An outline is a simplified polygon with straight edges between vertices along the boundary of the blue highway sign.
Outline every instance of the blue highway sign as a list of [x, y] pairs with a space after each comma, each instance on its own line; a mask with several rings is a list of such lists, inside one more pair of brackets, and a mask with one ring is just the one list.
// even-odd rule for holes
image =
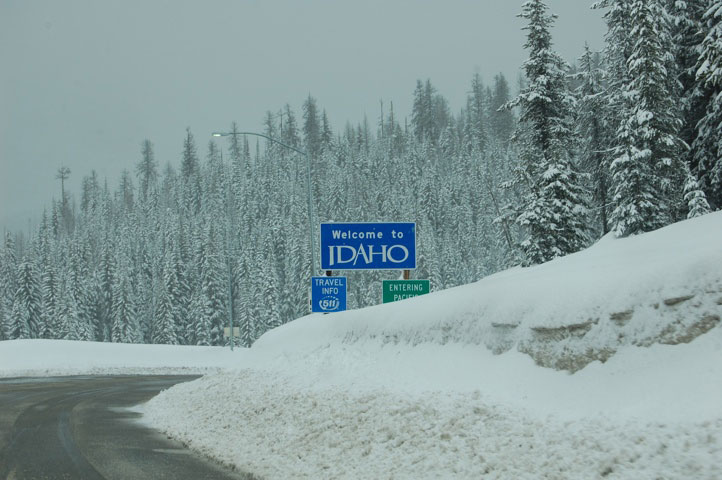
[[312, 312], [336, 312], [346, 310], [347, 284], [347, 278], [335, 276], [323, 276], [319, 277], [312, 277], [311, 282], [311, 308]]
[[386, 270], [397, 269], [408, 270], [416, 268], [416, 249], [415, 222], [396, 223], [383, 222], [385, 223], [321, 223], [321, 270]]

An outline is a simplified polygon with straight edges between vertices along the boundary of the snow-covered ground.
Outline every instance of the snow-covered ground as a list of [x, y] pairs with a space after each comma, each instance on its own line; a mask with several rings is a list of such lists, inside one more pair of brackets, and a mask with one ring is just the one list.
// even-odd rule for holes
[[[250, 350], [215, 354], [209, 362], [227, 369], [167, 390], [142, 407], [146, 421], [208, 455], [265, 478], [324, 478], [673, 479], [721, 479], [722, 471], [722, 211], [626, 240], [606, 237], [588, 250], [540, 266], [506, 271], [469, 285], [387, 305], [328, 315], [310, 315], [265, 334]], [[0, 366], [8, 355], [0, 343]]]
[[186, 374], [207, 373], [230, 367], [237, 364], [240, 358], [249, 352], [245, 349], [237, 349], [232, 353], [229, 348], [158, 345], [148, 345], [52, 340], [14, 340], [0, 342], [0, 377], [82, 375], [107, 374]]

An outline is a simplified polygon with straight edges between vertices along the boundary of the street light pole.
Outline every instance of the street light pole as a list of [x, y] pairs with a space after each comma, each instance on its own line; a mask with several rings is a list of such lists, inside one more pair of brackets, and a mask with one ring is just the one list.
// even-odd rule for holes
[[311, 164], [310, 155], [306, 152], [297, 148], [284, 143], [267, 135], [253, 132], [234, 132], [213, 132], [212, 137], [221, 137], [241, 135], [248, 135], [260, 137], [305, 156], [307, 165], [307, 194], [309, 225], [309, 241], [311, 249], [311, 254], [312, 260], [310, 272], [312, 278], [316, 267], [316, 254], [313, 230], [312, 190], [311, 185]]

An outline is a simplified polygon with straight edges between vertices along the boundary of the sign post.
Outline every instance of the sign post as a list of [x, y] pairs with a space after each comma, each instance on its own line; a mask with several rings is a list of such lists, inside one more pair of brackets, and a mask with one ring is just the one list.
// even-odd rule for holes
[[224, 327], [224, 338], [231, 338], [231, 342], [232, 342], [232, 338], [240, 338], [240, 327], [233, 327], [233, 334], [231, 337], [231, 328], [229, 327]]
[[428, 280], [383, 280], [382, 285], [382, 289], [383, 293], [382, 297], [383, 303], [388, 303], [429, 293], [430, 289], [430, 281]]
[[311, 278], [311, 311], [327, 313], [347, 310], [346, 309], [347, 278], [335, 276], [320, 276]]
[[381, 223], [321, 223], [321, 270], [408, 270], [416, 268], [416, 240], [415, 236], [416, 226], [413, 222], [398, 223], [385, 222]]

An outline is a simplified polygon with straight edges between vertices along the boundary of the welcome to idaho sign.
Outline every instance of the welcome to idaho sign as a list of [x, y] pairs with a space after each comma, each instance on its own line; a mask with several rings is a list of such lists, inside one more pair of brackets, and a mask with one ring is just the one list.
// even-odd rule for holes
[[383, 222], [385, 223], [321, 223], [321, 270], [369, 270], [416, 269], [416, 250], [415, 223], [411, 222], [397, 223]]

